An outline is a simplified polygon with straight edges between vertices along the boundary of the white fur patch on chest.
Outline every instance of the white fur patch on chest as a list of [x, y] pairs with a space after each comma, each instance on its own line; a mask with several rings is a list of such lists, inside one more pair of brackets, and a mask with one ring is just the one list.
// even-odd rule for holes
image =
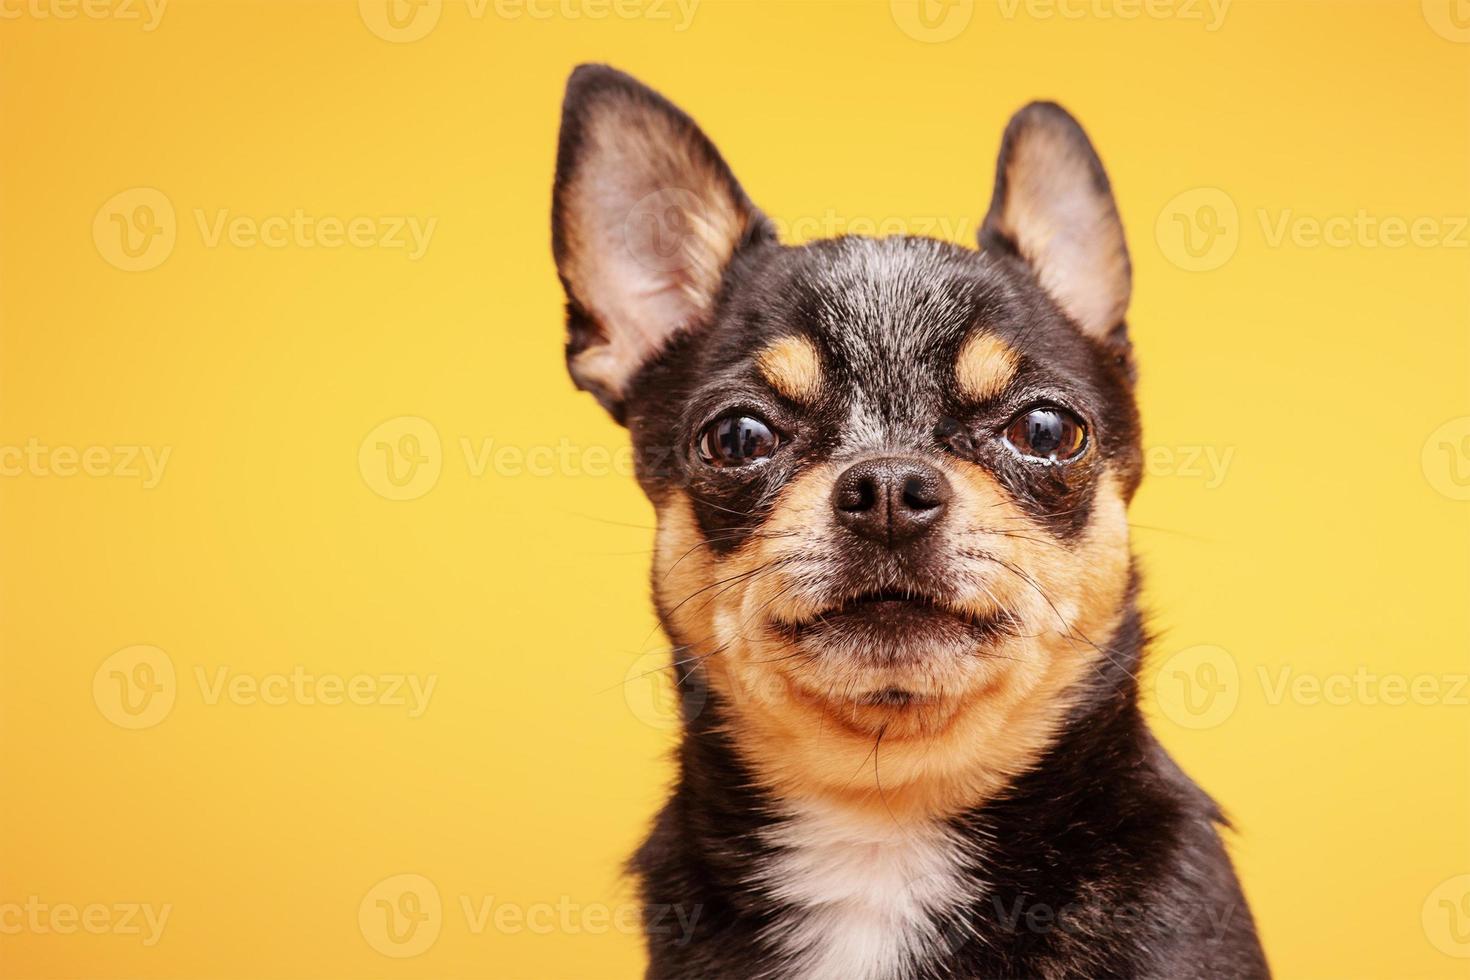
[[957, 907], [974, 897], [974, 880], [963, 872], [973, 861], [973, 849], [947, 827], [932, 823], [901, 825], [886, 817], [863, 817], [830, 809], [805, 808], [767, 834], [768, 842], [782, 849], [758, 875], [759, 882], [782, 902], [795, 906], [770, 927], [769, 936], [785, 954], [771, 975], [792, 980], [899, 980], [914, 975], [916, 966], [940, 949], [956, 924], [950, 920]]

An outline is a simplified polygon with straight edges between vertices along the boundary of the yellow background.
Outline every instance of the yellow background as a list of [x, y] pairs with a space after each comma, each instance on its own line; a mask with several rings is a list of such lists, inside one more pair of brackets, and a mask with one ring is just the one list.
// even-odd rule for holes
[[[1470, 212], [1470, 41], [1452, 4], [1232, 2], [1219, 23], [1202, 3], [1074, 2], [1067, 17], [1044, 2], [932, 6], [928, 30], [910, 4], [701, 2], [683, 31], [677, 9], [568, 0], [552, 12], [448, 2], [419, 40], [386, 40], [382, 4], [171, 2], [152, 31], [143, 6], [74, 8], [64, 0], [6, 0], [0, 25], [0, 446], [168, 448], [163, 478], [148, 489], [116, 455], [107, 474], [63, 476], [30, 462], [0, 478], [0, 927], [7, 905], [170, 905], [163, 936], [0, 930], [0, 970], [6, 977], [625, 977], [642, 969], [640, 938], [616, 924], [632, 894], [618, 872], [660, 801], [670, 774], [668, 700], [639, 673], [661, 646], [645, 596], [652, 513], [623, 469], [626, 437], [563, 375], [561, 294], [549, 255], [548, 202], [561, 86], [574, 63], [605, 59], [657, 86], [701, 120], [757, 202], [799, 236], [887, 223], [970, 239], [988, 201], [996, 142], [1010, 112], [1033, 97], [1058, 98], [1086, 124], [1112, 174], [1137, 267], [1132, 318], [1152, 471], [1132, 510], [1159, 639], [1144, 687], [1161, 739], [1237, 821], [1232, 847], [1273, 965], [1282, 977], [1467, 977], [1470, 873], [1470, 709], [1466, 705], [1470, 441], [1470, 236], [1454, 220]], [[205, 234], [222, 211], [256, 221], [298, 211], [316, 218], [437, 221], [422, 257], [391, 247], [232, 244]], [[207, 696], [218, 674], [262, 679], [299, 670], [317, 677], [411, 675], [436, 683], [426, 709]], [[175, 212], [173, 246], [152, 269], [122, 271], [109, 199], [132, 188], [156, 188]], [[110, 656], [138, 645], [160, 649], [176, 672], [160, 721], [134, 730], [115, 723]], [[378, 952], [376, 897], [419, 874], [441, 899], [406, 958]], [[1389, 248], [1359, 229], [1340, 247], [1274, 229], [1358, 215], [1429, 220], [1433, 239]], [[1283, 669], [1330, 683], [1361, 668], [1438, 692], [1416, 704], [1381, 704], [1379, 680], [1335, 703], [1275, 690]], [[424, 486], [392, 487], [376, 452], [418, 433]], [[1212, 709], [1194, 717], [1181, 677], [1211, 683]], [[1215, 244], [1193, 256], [1180, 238], [1186, 226]]]

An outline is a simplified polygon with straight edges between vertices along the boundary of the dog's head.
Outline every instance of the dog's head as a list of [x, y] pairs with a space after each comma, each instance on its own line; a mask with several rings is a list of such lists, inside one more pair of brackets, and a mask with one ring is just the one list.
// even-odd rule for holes
[[570, 374], [628, 426], [659, 525], [653, 579], [659, 611], [682, 661], [698, 661], [730, 731], [763, 778], [787, 795], [882, 793], [925, 810], [951, 810], [986, 793], [1034, 759], [1117, 625], [1130, 584], [1125, 506], [1140, 478], [1139, 432], [1125, 319], [1131, 263], [1106, 175], [1083, 130], [1057, 105], [1032, 104], [1014, 116], [1003, 137], [992, 204], [980, 230], [978, 251], [922, 237], [842, 238], [786, 247], [746, 196], [713, 146], [686, 115], [631, 78], [601, 66], [575, 72], [565, 100], [553, 209], [554, 252], [568, 298]]

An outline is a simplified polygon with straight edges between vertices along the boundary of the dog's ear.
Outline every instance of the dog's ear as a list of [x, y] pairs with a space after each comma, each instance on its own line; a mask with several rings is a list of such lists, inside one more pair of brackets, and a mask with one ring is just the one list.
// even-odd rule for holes
[[1124, 319], [1131, 292], [1131, 265], [1121, 224], [1106, 173], [1084, 130], [1064, 109], [1052, 103], [1037, 102], [1015, 113], [1006, 129], [998, 159], [994, 196], [979, 236], [982, 249], [1015, 254], [1030, 266], [1043, 287], [1084, 333], [1102, 340], [1126, 342]]
[[603, 65], [582, 65], [571, 74], [563, 106], [552, 214], [554, 256], [568, 298], [568, 367], [577, 386], [590, 392], [619, 419], [632, 377], [678, 333], [701, 324], [709, 315], [728, 262], [741, 245], [774, 236], [767, 222], [749, 202], [715, 147], [683, 112], [633, 78]]

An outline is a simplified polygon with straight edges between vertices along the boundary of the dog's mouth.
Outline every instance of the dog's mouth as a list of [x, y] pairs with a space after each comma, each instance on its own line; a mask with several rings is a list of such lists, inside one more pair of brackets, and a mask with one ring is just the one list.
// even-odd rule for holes
[[979, 615], [951, 604], [933, 595], [900, 590], [874, 590], [855, 595], [797, 621], [779, 621], [774, 625], [791, 641], [818, 647], [843, 647], [890, 657], [906, 651], [917, 654], [943, 647], [973, 647], [988, 644], [1014, 631], [1014, 620], [1003, 611]]

